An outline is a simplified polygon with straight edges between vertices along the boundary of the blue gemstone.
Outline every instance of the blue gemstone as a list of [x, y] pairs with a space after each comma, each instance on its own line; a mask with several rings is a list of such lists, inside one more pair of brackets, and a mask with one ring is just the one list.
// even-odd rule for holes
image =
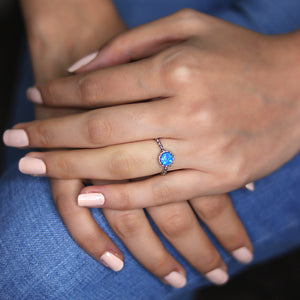
[[159, 159], [160, 163], [164, 166], [167, 166], [171, 165], [174, 160], [174, 158], [172, 154], [170, 152], [166, 151], [161, 153]]

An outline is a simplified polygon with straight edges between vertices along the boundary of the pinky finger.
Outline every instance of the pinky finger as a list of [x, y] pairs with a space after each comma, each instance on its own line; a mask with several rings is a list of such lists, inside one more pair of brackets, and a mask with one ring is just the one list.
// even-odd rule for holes
[[82, 188], [83, 186], [80, 180], [65, 180], [51, 179], [51, 185], [52, 193], [55, 204], [60, 215], [71, 236], [80, 247], [91, 256], [114, 271], [119, 271], [123, 268], [124, 262], [123, 264], [124, 259], [122, 254], [116, 246], [98, 225], [92, 216], [88, 208], [78, 207], [77, 202], [77, 197], [78, 193]]

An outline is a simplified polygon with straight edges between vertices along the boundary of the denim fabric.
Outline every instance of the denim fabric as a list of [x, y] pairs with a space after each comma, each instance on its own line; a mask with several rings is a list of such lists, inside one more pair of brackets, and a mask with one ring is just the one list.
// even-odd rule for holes
[[[121, 272], [115, 273], [104, 267], [79, 248], [69, 235], [58, 214], [52, 200], [48, 180], [44, 178], [39, 178], [22, 175], [17, 170], [16, 159], [24, 154], [24, 150], [10, 150], [6, 152], [7, 170], [0, 180], [0, 299], [181, 299], [189, 299], [194, 289], [205, 286], [209, 283], [181, 257], [161, 235], [153, 224], [154, 228], [169, 251], [186, 269], [188, 282], [185, 288], [177, 290], [165, 285], [139, 265], [111, 230], [100, 210], [91, 209], [95, 219], [114, 241], [125, 255], [125, 267]], [[300, 245], [300, 154], [283, 167], [271, 175], [256, 182], [256, 189], [254, 193], [244, 190], [237, 190], [231, 194], [232, 201], [248, 232], [253, 243], [255, 252], [254, 264], [284, 253]], [[117, 0], [117, 4], [124, 19], [131, 26], [168, 14], [182, 7], [188, 6], [223, 18], [241, 25], [261, 32], [274, 33], [286, 32], [300, 27], [300, 18], [295, 17], [300, 8], [300, 1], [263, 0], [259, 1], [226, 1], [142, 0], [129, 1]], [[23, 95], [26, 89], [32, 82], [28, 59], [23, 59], [16, 94], [16, 108], [12, 117], [14, 123], [32, 118], [32, 108]], [[227, 265], [231, 276], [246, 268], [233, 260], [208, 233]], [[224, 6], [221, 10], [220, 5]]]
[[259, 32], [269, 34], [278, 34], [298, 29], [300, 25], [299, 11], [300, 11], [300, 0], [208, 0], [121, 0], [113, 0], [123, 19], [130, 28], [156, 19], [175, 12], [182, 8], [191, 8], [209, 14], [216, 16], [228, 21]]
[[[135, 260], [111, 230], [104, 218], [100, 209], [92, 209], [92, 213], [99, 224], [115, 242], [124, 254], [125, 260], [125, 267], [121, 272], [115, 273], [104, 267], [78, 247], [69, 235], [58, 214], [51, 198], [49, 185], [47, 179], [21, 175], [17, 170], [17, 166], [13, 165], [0, 180], [0, 189], [1, 193], [0, 204], [1, 231], [0, 248], [1, 252], [0, 261], [0, 299], [163, 299], [183, 295], [186, 300], [194, 289], [209, 283], [177, 253], [155, 228], [159, 236], [168, 250], [186, 269], [188, 282], [186, 287], [181, 290], [176, 290], [163, 284], [142, 267]], [[256, 183], [256, 189], [254, 193], [243, 190], [239, 190], [230, 194], [236, 210], [244, 224], [254, 245], [255, 263], [263, 261], [292, 249], [300, 244], [300, 207], [299, 203], [300, 187], [300, 154], [278, 171]], [[230, 257], [208, 233], [223, 257], [231, 275], [245, 268]]]

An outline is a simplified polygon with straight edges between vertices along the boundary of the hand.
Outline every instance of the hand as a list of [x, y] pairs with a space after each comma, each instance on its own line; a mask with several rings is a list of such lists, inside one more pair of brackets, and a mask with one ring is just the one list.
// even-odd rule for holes
[[[97, 58], [81, 71], [97, 66], [102, 67], [123, 63], [121, 65], [57, 80], [37, 86], [40, 93], [40, 101], [47, 105], [60, 106], [103, 107], [109, 105], [116, 106], [95, 110], [71, 117], [19, 125], [15, 128], [25, 128], [29, 138], [32, 147], [80, 147], [98, 149], [29, 154], [38, 159], [40, 168], [36, 173], [61, 178], [79, 178], [128, 179], [152, 175], [160, 172], [161, 168], [157, 161], [160, 150], [153, 139], [160, 136], [164, 147], [177, 156], [167, 177], [156, 176], [137, 182], [104, 186], [93, 190], [105, 196], [104, 208], [129, 209], [169, 203], [205, 195], [227, 192], [268, 174], [290, 159], [299, 149], [299, 88], [290, 74], [299, 74], [299, 67], [293, 63], [294, 50], [291, 46], [289, 58], [282, 54], [282, 44], [296, 35], [273, 37], [261, 35], [199, 13], [187, 10], [132, 30], [118, 37], [101, 50]], [[288, 79], [283, 90], [281, 82], [283, 74]], [[22, 168], [24, 172], [31, 173], [35, 171]], [[140, 102], [148, 99], [155, 99], [155, 101]], [[129, 201], [120, 201], [122, 197]]]
[[[187, 203], [168, 205], [163, 208], [152, 208], [150, 213], [152, 217], [165, 234], [180, 252], [198, 269], [208, 276], [207, 277], [216, 283], [222, 283], [215, 278], [225, 267], [216, 251], [202, 231], [195, 217]], [[151, 271], [161, 278], [172, 265], [174, 269], [174, 260], [170, 259], [170, 255], [166, 255], [165, 251], [158, 251], [162, 249], [162, 245], [154, 237], [152, 230], [149, 231], [150, 226], [141, 211], [123, 212], [124, 217], [116, 218], [116, 214], [120, 215], [120, 213], [106, 210], [105, 214], [115, 230], [124, 238], [133, 232], [127, 232], [128, 220], [132, 225], [132, 220], [138, 221], [140, 226], [135, 227], [134, 231], [136, 238], [129, 239], [130, 243], [125, 238], [125, 242], [136, 257]], [[212, 215], [211, 207], [215, 208], [213, 222], [209, 220], [206, 222], [218, 238], [219, 236], [218, 231], [222, 230], [221, 242], [227, 250], [232, 251], [245, 245], [251, 249], [251, 245], [244, 229], [234, 212], [228, 196], [223, 196], [210, 199], [193, 199], [193, 205], [197, 212], [205, 219], [206, 212], [210, 211], [209, 215]], [[161, 265], [159, 270], [155, 270], [158, 263], [157, 262], [158, 256], [153, 262], [151, 253], [158, 253], [162, 254], [164, 265]], [[147, 260], [145, 262], [145, 255], [141, 256], [140, 253], [145, 253], [145, 251], [140, 251], [138, 245], [144, 245], [149, 252], [149, 256], [146, 255]], [[191, 247], [187, 246], [195, 243], [199, 245], [204, 252], [199, 253], [198, 247]], [[147, 245], [144, 238], [141, 244], [140, 239], [147, 233], [147, 241], [154, 241]], [[222, 223], [226, 223], [228, 230], [223, 231]], [[180, 236], [183, 231], [190, 233], [180, 238]], [[227, 239], [228, 235], [233, 236], [229, 244]], [[85, 241], [83, 248], [91, 248], [90, 245], [87, 246]], [[238, 256], [238, 252], [234, 251], [233, 255]], [[162, 214], [167, 218], [161, 220]], [[149, 251], [150, 249], [156, 249], [157, 251]], [[137, 228], [140, 234], [136, 235]], [[62, 209], [61, 214], [67, 209]], [[73, 233], [76, 237], [76, 229]], [[189, 226], [192, 222], [194, 226]], [[180, 270], [180, 266], [176, 267]], [[224, 282], [224, 275], [222, 281]]]

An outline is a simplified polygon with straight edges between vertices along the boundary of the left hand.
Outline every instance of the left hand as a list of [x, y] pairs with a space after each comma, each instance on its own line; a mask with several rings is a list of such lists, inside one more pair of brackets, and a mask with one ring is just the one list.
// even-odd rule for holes
[[[123, 63], [123, 64], [38, 85], [43, 103], [47, 105], [95, 107], [113, 105], [117, 106], [95, 110], [85, 113], [56, 119], [20, 124], [16, 127], [25, 129], [32, 147], [69, 148], [73, 147], [93, 149], [30, 154], [40, 168], [35, 171], [27, 165], [28, 157], [21, 161], [20, 167], [22, 172], [59, 178], [128, 179], [154, 175], [162, 170], [157, 161], [160, 149], [153, 139], [159, 136], [165, 149], [172, 151], [176, 157], [168, 175], [151, 177], [142, 181], [88, 188], [88, 192], [101, 192], [105, 198], [104, 208], [125, 209], [147, 207], [212, 194], [219, 194], [233, 190], [272, 172], [296, 154], [299, 148], [297, 123], [300, 105], [289, 96], [299, 91], [291, 82], [288, 88], [282, 89], [280, 82], [282, 75], [295, 70], [290, 61], [278, 55], [283, 37], [267, 37], [199, 13], [187, 10], [122, 34], [101, 50], [94, 64], [101, 66]], [[156, 100], [144, 102], [149, 99]]]

